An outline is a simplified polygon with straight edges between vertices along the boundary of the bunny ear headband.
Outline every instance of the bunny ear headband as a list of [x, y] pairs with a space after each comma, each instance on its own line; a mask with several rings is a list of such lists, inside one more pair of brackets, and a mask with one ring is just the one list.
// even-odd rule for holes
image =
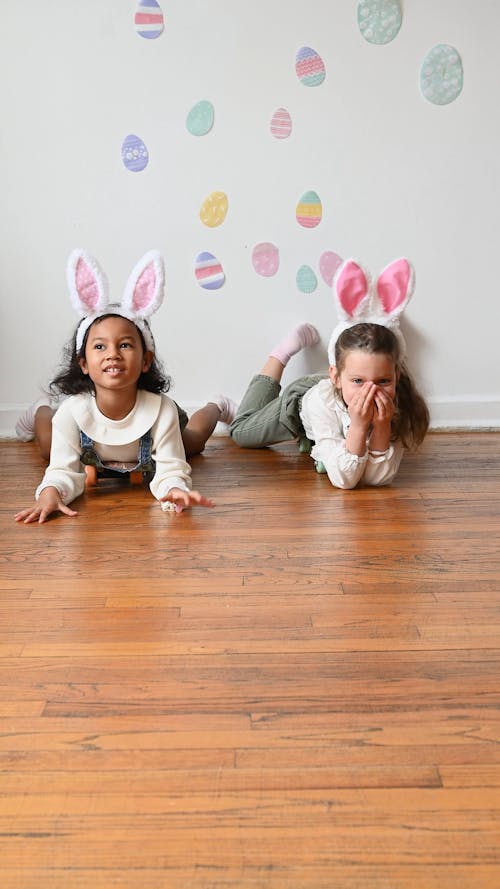
[[335, 366], [335, 347], [337, 340], [343, 331], [359, 323], [375, 323], [389, 328], [397, 337], [400, 347], [401, 359], [406, 353], [406, 344], [399, 326], [399, 318], [413, 294], [415, 279], [413, 268], [407, 258], [400, 258], [390, 263], [381, 273], [373, 285], [369, 272], [365, 270], [353, 259], [346, 260], [339, 268], [334, 278], [333, 287], [338, 311], [339, 323], [332, 333], [328, 348], [329, 364]]
[[164, 289], [164, 266], [163, 259], [159, 252], [154, 250], [148, 252], [137, 263], [130, 276], [120, 303], [110, 303], [106, 278], [95, 259], [82, 249], [75, 249], [70, 255], [67, 265], [67, 278], [71, 301], [74, 307], [82, 317], [76, 333], [76, 348], [77, 354], [82, 347], [85, 335], [92, 323], [100, 317], [109, 314], [122, 316], [135, 324], [142, 333], [148, 350], [154, 351], [154, 342], [147, 318], [157, 310], [163, 301]]

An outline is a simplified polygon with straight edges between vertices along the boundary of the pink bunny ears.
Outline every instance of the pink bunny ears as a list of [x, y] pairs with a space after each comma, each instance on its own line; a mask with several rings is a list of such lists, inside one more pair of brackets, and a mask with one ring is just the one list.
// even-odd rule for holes
[[120, 303], [110, 303], [107, 280], [96, 260], [82, 249], [75, 249], [70, 255], [67, 265], [67, 280], [72, 304], [82, 317], [76, 336], [76, 352], [80, 351], [87, 331], [94, 321], [106, 314], [115, 314], [126, 318], [136, 325], [143, 335], [147, 348], [154, 352], [154, 341], [147, 320], [162, 304], [164, 293], [164, 265], [162, 256], [158, 251], [152, 250], [145, 254], [135, 266], [128, 280], [122, 299]]
[[375, 323], [391, 329], [396, 336], [400, 345], [401, 358], [405, 355], [406, 345], [399, 327], [399, 317], [413, 295], [415, 277], [413, 268], [407, 258], [401, 258], [392, 262], [383, 270], [374, 284], [369, 273], [353, 259], [346, 260], [338, 270], [334, 279], [333, 286], [340, 322], [334, 330], [329, 343], [328, 350], [329, 363], [334, 366], [336, 362], [335, 355], [335, 345], [340, 334], [345, 330], [359, 323]]

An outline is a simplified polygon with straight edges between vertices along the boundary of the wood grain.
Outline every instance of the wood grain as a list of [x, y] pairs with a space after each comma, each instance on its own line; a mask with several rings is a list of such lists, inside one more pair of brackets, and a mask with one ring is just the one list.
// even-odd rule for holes
[[76, 519], [59, 517], [41, 526], [18, 526], [13, 513], [29, 503], [43, 467], [34, 445], [2, 441], [0, 588], [0, 884], [3, 889], [235, 889], [496, 889], [500, 884], [500, 465], [498, 433], [432, 433], [418, 455], [407, 455], [395, 484], [383, 489], [336, 490], [291, 443], [260, 451], [242, 451], [226, 438], [211, 439], [205, 453], [192, 461], [195, 486], [218, 503], [214, 510], [197, 510], [177, 516], [163, 514], [147, 490], [106, 482], [77, 501]]

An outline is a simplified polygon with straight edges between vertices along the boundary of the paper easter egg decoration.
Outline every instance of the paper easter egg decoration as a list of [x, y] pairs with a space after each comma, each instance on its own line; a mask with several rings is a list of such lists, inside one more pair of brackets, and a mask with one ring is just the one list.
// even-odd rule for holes
[[387, 44], [393, 40], [399, 32], [402, 21], [402, 15], [399, 0], [359, 0], [357, 14], [358, 24], [361, 34], [367, 42], [379, 45]]
[[423, 96], [430, 102], [437, 105], [449, 104], [457, 98], [462, 90], [463, 84], [463, 70], [461, 58], [457, 50], [452, 46], [445, 44], [438, 44], [428, 52], [422, 64], [420, 74], [420, 85]]
[[296, 52], [295, 66], [296, 74], [300, 81], [304, 86], [313, 87], [321, 85], [325, 79], [326, 71], [324, 63], [322, 59], [316, 51], [310, 47], [304, 46]]
[[257, 274], [264, 277], [270, 277], [275, 275], [279, 268], [279, 250], [275, 245], [269, 242], [263, 242], [258, 244], [253, 248], [252, 255], [252, 264]]
[[292, 121], [289, 112], [284, 108], [277, 108], [271, 119], [270, 126], [270, 133], [277, 139], [283, 140], [290, 136], [292, 129]]
[[297, 221], [302, 227], [309, 228], [314, 228], [320, 223], [322, 216], [322, 206], [320, 198], [315, 191], [308, 191], [302, 195], [296, 208], [296, 217]]
[[129, 170], [133, 172], [138, 172], [143, 170], [147, 165], [149, 161], [149, 157], [148, 150], [144, 142], [137, 135], [131, 134], [123, 140], [121, 152], [123, 164]]
[[219, 289], [225, 283], [225, 275], [221, 264], [213, 254], [207, 251], [198, 254], [195, 260], [195, 277], [198, 283], [203, 289], [212, 290]]
[[160, 36], [164, 28], [164, 20], [162, 11], [156, 0], [138, 0], [137, 10], [135, 16], [135, 28], [137, 33], [142, 37], [148, 39], [154, 39]]
[[315, 291], [317, 286], [317, 278], [312, 268], [307, 265], [302, 265], [298, 270], [296, 276], [296, 282], [298, 290], [303, 293], [311, 293]]
[[214, 122], [214, 107], [208, 100], [202, 100], [195, 104], [188, 114], [186, 120], [186, 128], [191, 134], [198, 137], [205, 135], [212, 129]]
[[213, 191], [203, 202], [200, 211], [200, 219], [206, 226], [211, 228], [219, 226], [225, 220], [228, 209], [228, 199], [226, 194], [221, 191]]
[[328, 286], [332, 286], [335, 273], [342, 263], [343, 261], [339, 255], [332, 251], [325, 251], [321, 256], [319, 262], [320, 273], [324, 281]]

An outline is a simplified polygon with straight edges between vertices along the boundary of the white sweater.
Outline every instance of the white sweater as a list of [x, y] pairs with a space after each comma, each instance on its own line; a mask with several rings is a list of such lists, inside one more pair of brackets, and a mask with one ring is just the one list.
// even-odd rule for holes
[[52, 420], [52, 442], [50, 462], [41, 483], [34, 494], [37, 499], [44, 487], [53, 486], [58, 489], [65, 504], [69, 504], [85, 490], [85, 471], [80, 459], [81, 452], [80, 429], [93, 440], [95, 450], [103, 462], [137, 463], [141, 436], [151, 430], [152, 444], [152, 456], [156, 464], [155, 474], [150, 484], [151, 493], [158, 499], [166, 495], [171, 488], [177, 487], [183, 490], [191, 490], [191, 469], [186, 460], [175, 403], [167, 396], [139, 390], [134, 408], [126, 417], [120, 420], [112, 420], [104, 416], [98, 409], [94, 395], [86, 394], [71, 396], [63, 401]]
[[354, 455], [346, 450], [345, 441], [351, 420], [347, 410], [336, 396], [331, 379], [324, 379], [307, 391], [303, 397], [300, 415], [307, 437], [315, 443], [311, 451], [311, 456], [314, 460], [323, 463], [331, 483], [337, 487], [348, 489], [353, 488], [360, 482], [369, 485], [385, 485], [391, 482], [397, 473], [404, 451], [401, 441], [392, 442], [386, 452], [371, 454], [367, 446], [364, 456]]

